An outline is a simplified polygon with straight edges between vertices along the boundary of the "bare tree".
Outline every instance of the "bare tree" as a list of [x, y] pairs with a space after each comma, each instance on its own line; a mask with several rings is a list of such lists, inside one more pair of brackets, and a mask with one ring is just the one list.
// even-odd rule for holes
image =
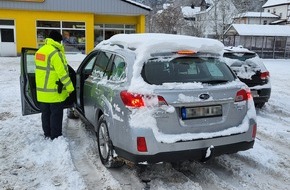
[[161, 11], [154, 16], [154, 20], [157, 27], [158, 26], [156, 29], [157, 32], [166, 33], [170, 33], [172, 34], [177, 33], [182, 24], [183, 20], [183, 18], [180, 6], [175, 6], [174, 4], [170, 4], [167, 8]]
[[225, 31], [233, 21], [233, 17], [237, 15], [238, 13], [238, 11], [234, 5], [231, 0], [212, 0], [213, 4], [211, 8], [211, 12], [210, 10], [208, 14], [209, 15], [207, 19], [209, 24], [213, 28], [211, 37], [216, 39], [223, 40], [223, 35]]
[[167, 1], [165, 0], [136, 0], [136, 1], [144, 4], [150, 6], [152, 10], [146, 17], [146, 31], [149, 32], [156, 32], [156, 27], [155, 18], [157, 13], [162, 7], [162, 5]]

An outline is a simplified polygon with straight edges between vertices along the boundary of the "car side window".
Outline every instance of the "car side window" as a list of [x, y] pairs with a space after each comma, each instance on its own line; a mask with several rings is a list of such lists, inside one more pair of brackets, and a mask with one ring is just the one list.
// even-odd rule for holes
[[26, 56], [27, 70], [28, 75], [30, 73], [35, 73], [35, 69], [36, 65], [35, 66], [34, 52], [32, 53], [34, 54], [27, 53]]
[[102, 78], [106, 76], [108, 76], [108, 67], [110, 59], [112, 55], [113, 54], [106, 52], [102, 52], [102, 51], [98, 54], [97, 58], [96, 63], [93, 70], [93, 74], [95, 77]]
[[92, 69], [96, 60], [96, 56], [93, 57], [89, 60], [87, 64], [84, 68], [82, 72], [85, 74], [86, 74], [90, 75], [92, 71]]
[[126, 65], [125, 60], [121, 57], [116, 55], [114, 60], [113, 61], [112, 66], [112, 70], [111, 74], [109, 78], [109, 80], [114, 81], [121, 81], [125, 79], [126, 77]]

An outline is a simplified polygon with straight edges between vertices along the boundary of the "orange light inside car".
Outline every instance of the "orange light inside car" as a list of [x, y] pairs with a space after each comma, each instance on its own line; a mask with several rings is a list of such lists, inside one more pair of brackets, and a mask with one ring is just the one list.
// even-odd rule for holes
[[176, 52], [179, 54], [184, 55], [192, 55], [198, 53], [196, 51], [190, 50], [181, 50]]

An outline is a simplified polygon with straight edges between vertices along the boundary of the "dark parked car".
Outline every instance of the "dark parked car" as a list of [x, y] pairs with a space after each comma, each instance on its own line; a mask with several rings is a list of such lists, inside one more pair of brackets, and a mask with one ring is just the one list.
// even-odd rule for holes
[[241, 47], [225, 47], [223, 55], [227, 64], [228, 64], [238, 77], [239, 79], [250, 87], [252, 95], [254, 99], [255, 106], [258, 108], [262, 108], [269, 99], [271, 94], [271, 90], [270, 75], [263, 62], [256, 53], [245, 48]]
[[[100, 159], [106, 167], [116, 167], [121, 165], [125, 159], [138, 164], [141, 163], [176, 162], [186, 160], [205, 160], [223, 154], [234, 153], [252, 148], [254, 144], [257, 129], [255, 108], [249, 88], [239, 80], [226, 63], [222, 61], [223, 44], [216, 40], [177, 35], [161, 34], [118, 34], [100, 43], [82, 62], [76, 72], [70, 69], [70, 74], [76, 86], [76, 93], [71, 95], [66, 107], [74, 106], [74, 109], [85, 122], [94, 127], [97, 136]], [[40, 112], [35, 97], [34, 54], [37, 49], [23, 49], [21, 61], [21, 86], [23, 115]]]

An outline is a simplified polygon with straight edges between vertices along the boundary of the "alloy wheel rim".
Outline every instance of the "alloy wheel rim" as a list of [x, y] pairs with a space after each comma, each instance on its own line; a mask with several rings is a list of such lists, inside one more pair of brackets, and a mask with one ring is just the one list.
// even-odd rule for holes
[[101, 156], [106, 159], [108, 157], [109, 151], [109, 139], [107, 130], [106, 125], [105, 123], [102, 123], [100, 127], [99, 134], [99, 144]]

